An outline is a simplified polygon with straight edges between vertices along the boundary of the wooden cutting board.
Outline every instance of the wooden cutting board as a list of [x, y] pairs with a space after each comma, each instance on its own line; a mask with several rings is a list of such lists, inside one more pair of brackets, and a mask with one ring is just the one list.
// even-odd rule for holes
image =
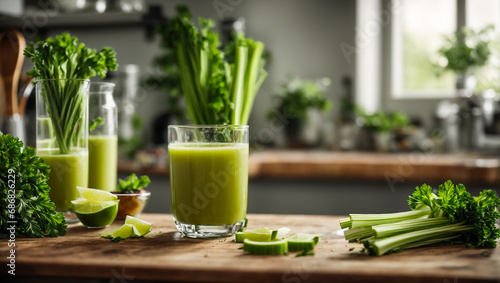
[[[140, 217], [154, 224], [152, 233], [141, 239], [129, 239], [116, 243], [98, 236], [100, 232], [122, 225], [123, 221], [116, 221], [112, 226], [102, 230], [87, 229], [80, 224], [70, 225], [66, 236], [54, 238], [16, 239], [16, 276], [36, 277], [96, 278], [112, 280], [116, 282], [137, 282], [143, 280], [210, 282], [343, 282], [438, 282], [442, 283], [469, 282], [500, 282], [500, 249], [473, 249], [460, 246], [441, 245], [414, 249], [380, 257], [375, 257], [360, 253], [361, 245], [349, 243], [335, 233], [339, 228], [337, 216], [275, 215], [248, 214], [249, 228], [264, 226], [271, 228], [290, 227], [292, 233], [319, 233], [321, 237], [313, 256], [297, 257], [292, 252], [287, 256], [258, 256], [246, 254], [240, 249], [242, 245], [231, 241], [233, 237], [217, 239], [194, 239], [182, 238], [175, 230], [171, 214], [145, 214]], [[7, 274], [6, 257], [9, 251], [6, 239], [2, 239], [0, 246], [0, 282], [13, 278]], [[348, 251], [353, 246], [355, 251]]]

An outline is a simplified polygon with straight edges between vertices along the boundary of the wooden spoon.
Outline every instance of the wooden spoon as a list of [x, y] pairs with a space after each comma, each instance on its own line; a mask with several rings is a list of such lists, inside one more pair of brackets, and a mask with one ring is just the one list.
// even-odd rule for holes
[[2, 116], [10, 116], [15, 114], [19, 114], [18, 100], [17, 96], [19, 80], [21, 72], [21, 68], [24, 60], [24, 56], [23, 51], [26, 45], [26, 43], [22, 33], [16, 30], [7, 30], [0, 35], [0, 81], [1, 109]]

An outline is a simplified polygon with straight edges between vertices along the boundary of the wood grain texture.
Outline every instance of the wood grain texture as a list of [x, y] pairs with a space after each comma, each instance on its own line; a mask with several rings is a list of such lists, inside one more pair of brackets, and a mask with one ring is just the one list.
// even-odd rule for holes
[[[149, 280], [203, 282], [367, 282], [500, 282], [500, 251], [496, 249], [473, 249], [460, 246], [440, 245], [403, 251], [399, 253], [381, 257], [368, 256], [359, 252], [361, 245], [348, 243], [334, 233], [339, 228], [338, 217], [330, 216], [280, 215], [248, 214], [249, 228], [264, 226], [275, 228], [286, 226], [292, 229], [292, 233], [318, 233], [322, 236], [315, 250], [316, 256], [295, 257], [296, 252], [286, 256], [258, 256], [246, 254], [239, 248], [243, 245], [231, 241], [233, 237], [217, 239], [194, 239], [182, 238], [175, 230], [171, 215], [163, 214], [145, 214], [140, 217], [154, 224], [153, 232], [141, 239], [129, 239], [116, 243], [98, 236], [99, 230], [88, 229], [79, 224], [70, 225], [66, 236], [55, 238], [27, 239], [16, 238], [16, 275], [35, 277], [99, 278], [110, 279], [125, 279], [129, 282]], [[6, 276], [7, 241], [2, 239], [0, 245], [0, 276]], [[105, 230], [122, 225], [121, 220]], [[355, 251], [348, 250], [355, 246]]]
[[[435, 154], [413, 153], [385, 153], [351, 152], [303, 151], [264, 151], [251, 153], [249, 163], [249, 178], [300, 179], [366, 180], [387, 182], [386, 180], [441, 183], [449, 179], [467, 184], [496, 185], [500, 184], [500, 161], [498, 157], [489, 157], [476, 154]], [[121, 163], [118, 168], [120, 172], [127, 173], [135, 172], [142, 174], [168, 176], [168, 166], [158, 167], [139, 167], [133, 164]]]

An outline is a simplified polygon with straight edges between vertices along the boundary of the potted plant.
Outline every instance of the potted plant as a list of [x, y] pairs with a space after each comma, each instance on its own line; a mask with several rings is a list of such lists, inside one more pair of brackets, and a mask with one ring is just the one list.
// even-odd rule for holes
[[445, 44], [439, 49], [438, 53], [445, 60], [440, 60], [439, 66], [445, 71], [452, 71], [456, 73], [456, 89], [466, 89], [472, 92], [476, 86], [476, 80], [473, 73], [475, 68], [481, 67], [486, 65], [491, 55], [491, 34], [494, 29], [494, 25], [489, 25], [478, 31], [475, 31], [466, 26], [462, 28], [450, 36], [445, 36]]
[[376, 150], [384, 152], [389, 150], [391, 146], [391, 141], [394, 137], [398, 137], [405, 134], [405, 130], [410, 123], [408, 116], [401, 112], [396, 112], [392, 114], [389, 114], [383, 111], [378, 111], [372, 114], [368, 114], [358, 106], [356, 108], [356, 112], [358, 116], [358, 123], [364, 131], [360, 137], [360, 147], [363, 149]]
[[304, 125], [310, 115], [310, 110], [328, 111], [331, 107], [331, 103], [326, 97], [323, 90], [330, 85], [330, 78], [323, 78], [318, 80], [302, 79], [298, 77], [294, 77], [282, 86], [280, 92], [277, 96], [278, 103], [276, 107], [270, 110], [267, 117], [269, 121], [275, 119], [285, 127], [285, 133], [289, 147], [298, 147], [302, 146], [301, 135], [304, 129]]

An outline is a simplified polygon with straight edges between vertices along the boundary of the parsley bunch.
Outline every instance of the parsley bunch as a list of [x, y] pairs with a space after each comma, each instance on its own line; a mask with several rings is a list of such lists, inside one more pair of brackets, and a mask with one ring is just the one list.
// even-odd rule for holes
[[42, 90], [41, 94], [46, 105], [52, 124], [61, 155], [70, 152], [72, 142], [76, 145], [78, 141], [79, 129], [84, 128], [79, 124], [84, 123], [86, 96], [81, 90], [82, 85], [86, 83], [85, 80], [95, 76], [105, 77], [107, 70], [116, 70], [117, 66], [114, 50], [106, 46], [99, 51], [86, 47], [83, 43], [78, 43], [77, 37], [71, 37], [67, 32], [44, 41], [40, 41], [35, 45], [32, 41], [27, 45], [23, 54], [34, 62], [34, 68], [26, 74], [42, 81]]
[[[0, 232], [6, 233], [11, 224], [7, 223], [9, 221], [15, 221], [16, 233], [30, 237], [59, 236], [65, 235], [67, 225], [65, 222], [63, 214], [57, 212], [54, 204], [49, 197], [49, 193], [50, 189], [46, 183], [49, 177], [50, 168], [43, 159], [36, 156], [34, 148], [28, 147], [23, 148], [23, 143], [17, 138], [10, 135], [0, 133], [0, 207], [2, 208], [0, 212]], [[13, 219], [8, 208], [12, 194], [14, 195], [15, 211]], [[15, 190], [11, 188], [15, 186]]]

